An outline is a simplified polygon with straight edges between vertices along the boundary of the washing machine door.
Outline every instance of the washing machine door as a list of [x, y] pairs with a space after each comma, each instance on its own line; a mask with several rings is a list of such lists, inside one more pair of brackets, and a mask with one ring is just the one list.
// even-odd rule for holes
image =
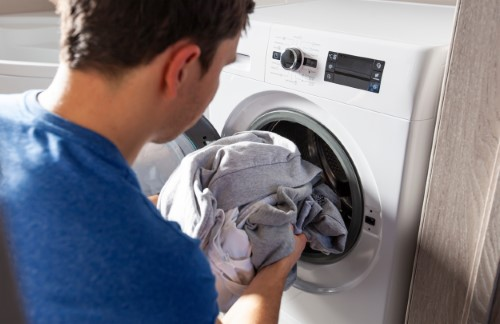
[[294, 142], [301, 153], [302, 158], [314, 164], [323, 170], [322, 175], [324, 183], [330, 186], [339, 198], [340, 204], [339, 210], [348, 230], [348, 234], [344, 251], [340, 254], [331, 254], [327, 255], [313, 250], [307, 246], [302, 255], [301, 260], [316, 264], [329, 264], [337, 262], [348, 254], [357, 242], [363, 223], [363, 199], [360, 180], [353, 163], [347, 151], [336, 137], [320, 123], [306, 115], [290, 109], [276, 109], [259, 116], [250, 125], [249, 129], [263, 130], [276, 133]]
[[[347, 242], [343, 253], [327, 255], [307, 247], [299, 262], [295, 287], [304, 291], [317, 294], [332, 294], [355, 287], [367, 277], [376, 262], [381, 241], [382, 223], [380, 202], [376, 184], [369, 165], [356, 141], [342, 122], [352, 118], [352, 109], [340, 103], [320, 100], [316, 98], [312, 101], [302, 96], [281, 91], [265, 91], [260, 93], [256, 93], [239, 102], [231, 111], [225, 122], [222, 132], [222, 137], [246, 130], [260, 130], [271, 131], [289, 139], [296, 144], [303, 158], [323, 169], [324, 182], [330, 186], [340, 199], [341, 203], [340, 212], [348, 230]], [[351, 114], [342, 114], [346, 111]]]
[[152, 143], [147, 143], [140, 152], [132, 167], [138, 178], [143, 193], [148, 196], [158, 194], [169, 177], [181, 161], [184, 156], [220, 138], [219, 134], [209, 121], [203, 115], [202, 118], [191, 128], [172, 141], [160, 144]]

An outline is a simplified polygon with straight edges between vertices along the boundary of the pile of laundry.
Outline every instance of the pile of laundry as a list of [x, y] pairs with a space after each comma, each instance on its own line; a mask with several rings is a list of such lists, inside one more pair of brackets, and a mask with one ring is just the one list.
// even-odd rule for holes
[[[263, 131], [247, 131], [223, 138], [186, 156], [161, 190], [157, 206], [164, 218], [179, 223], [183, 232], [192, 237], [200, 240], [201, 248], [207, 256], [216, 280], [219, 307], [222, 312], [227, 311], [242, 293], [260, 269], [292, 253], [294, 246], [294, 236], [290, 228], [293, 224], [295, 234], [305, 233], [310, 248], [326, 254], [343, 252], [347, 235], [347, 230], [338, 209], [339, 200], [336, 194], [321, 181], [321, 169], [302, 159], [297, 147], [293, 142], [275, 133]], [[286, 287], [290, 287], [296, 279], [296, 268], [288, 275]]]

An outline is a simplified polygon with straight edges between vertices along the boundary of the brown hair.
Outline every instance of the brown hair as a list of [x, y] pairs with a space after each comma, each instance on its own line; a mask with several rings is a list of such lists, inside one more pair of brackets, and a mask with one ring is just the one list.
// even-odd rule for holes
[[201, 50], [200, 62], [204, 71], [207, 70], [221, 41], [234, 37], [248, 25], [248, 14], [252, 13], [255, 5], [253, 0], [83, 0], [59, 0], [57, 4], [62, 23], [61, 50], [62, 58], [72, 69], [85, 70], [95, 70], [109, 77], [117, 78], [124, 74], [126, 70], [149, 62], [173, 43], [182, 39], [189, 39], [197, 43]]

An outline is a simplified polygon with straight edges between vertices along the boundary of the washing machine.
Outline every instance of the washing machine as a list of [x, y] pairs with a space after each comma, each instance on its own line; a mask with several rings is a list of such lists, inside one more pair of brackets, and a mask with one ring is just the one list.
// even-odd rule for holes
[[250, 20], [250, 27], [240, 40], [236, 62], [223, 70], [217, 94], [208, 109], [208, 119], [224, 137], [240, 131], [255, 129], [273, 131], [295, 141], [303, 158], [321, 167], [326, 181], [341, 198], [341, 212], [349, 231], [345, 251], [339, 255], [326, 255], [306, 248], [299, 263], [297, 281], [284, 295], [281, 307], [280, 323], [295, 324], [339, 323], [344, 324], [392, 324], [404, 322], [425, 185], [440, 93], [453, 26], [455, 7], [384, 1], [336, 0], [317, 0], [278, 6], [257, 8]]

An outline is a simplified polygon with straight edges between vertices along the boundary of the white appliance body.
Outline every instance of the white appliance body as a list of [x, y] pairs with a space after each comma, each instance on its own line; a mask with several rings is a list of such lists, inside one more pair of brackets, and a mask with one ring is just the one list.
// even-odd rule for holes
[[[281, 6], [260, 8], [251, 16], [250, 27], [240, 40], [236, 62], [225, 68], [221, 76], [219, 89], [207, 112], [209, 119], [222, 136], [276, 122], [281, 118], [290, 124], [301, 124], [327, 141], [333, 136], [348, 155], [341, 167], [351, 163], [354, 168], [362, 198], [354, 208], [361, 210], [361, 229], [353, 246], [339, 260], [314, 262], [303, 260], [299, 262], [298, 279], [294, 287], [285, 292], [279, 323], [339, 323], [380, 324], [403, 323], [406, 307], [436, 114], [454, 16], [454, 7], [371, 1], [320, 0]], [[356, 57], [346, 65], [372, 61], [385, 63], [378, 88], [369, 90], [329, 82], [328, 57], [333, 53]], [[283, 57], [287, 49], [299, 49], [303, 57], [317, 61], [307, 67], [305, 62], [296, 70], [285, 70], [279, 57]], [[349, 77], [355, 83], [367, 76], [354, 74]], [[336, 75], [343, 76], [343, 70], [335, 71]]]

